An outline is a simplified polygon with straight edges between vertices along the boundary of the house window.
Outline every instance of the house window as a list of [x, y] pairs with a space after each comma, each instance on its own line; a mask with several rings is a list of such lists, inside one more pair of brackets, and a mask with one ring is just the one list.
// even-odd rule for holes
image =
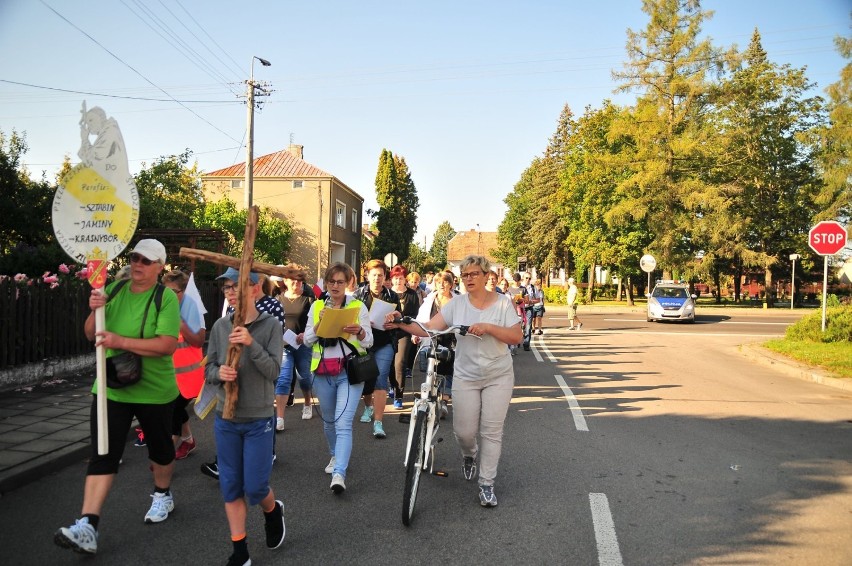
[[230, 181], [230, 185], [232, 190], [238, 189], [242, 189], [244, 180], [240, 179], [241, 180], [232, 180]]
[[351, 212], [351, 228], [353, 233], [357, 233], [358, 225], [358, 212], [355, 208]]
[[351, 249], [353, 250], [350, 250], [351, 257], [349, 265], [357, 270], [357, 250], [355, 249]]
[[336, 210], [335, 221], [335, 225], [341, 228], [345, 228], [346, 205], [339, 201], [336, 201]]
[[292, 189], [302, 189], [304, 181], [302, 180], [293, 180], [292, 183]]

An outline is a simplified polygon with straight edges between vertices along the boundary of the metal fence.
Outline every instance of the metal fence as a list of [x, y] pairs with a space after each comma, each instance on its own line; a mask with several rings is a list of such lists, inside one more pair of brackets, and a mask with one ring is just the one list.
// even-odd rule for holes
[[[66, 285], [52, 289], [44, 285], [22, 287], [10, 279], [0, 282], [0, 369], [23, 365], [48, 359], [75, 356], [92, 352], [94, 348], [83, 332], [84, 323], [89, 314], [88, 301], [90, 289], [87, 285], [77, 286]], [[206, 328], [210, 328], [221, 313], [223, 297], [214, 281], [196, 283], [207, 311], [205, 318]]]

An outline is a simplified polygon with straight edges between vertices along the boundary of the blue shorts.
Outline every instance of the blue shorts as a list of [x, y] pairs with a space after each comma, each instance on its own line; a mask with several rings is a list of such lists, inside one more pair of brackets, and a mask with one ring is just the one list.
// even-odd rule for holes
[[270, 491], [269, 482], [272, 466], [274, 422], [272, 417], [241, 423], [223, 419], [218, 412], [215, 419], [214, 430], [216, 443], [220, 490], [226, 503], [232, 502], [245, 497], [250, 505], [256, 505], [266, 497]]

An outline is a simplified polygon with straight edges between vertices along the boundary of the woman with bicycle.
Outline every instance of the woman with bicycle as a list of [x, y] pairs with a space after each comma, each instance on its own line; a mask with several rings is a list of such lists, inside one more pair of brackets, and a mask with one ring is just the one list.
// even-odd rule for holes
[[356, 309], [358, 314], [355, 322], [343, 327], [344, 332], [350, 334], [349, 343], [360, 351], [373, 345], [373, 336], [367, 309], [363, 302], [346, 295], [346, 288], [355, 277], [354, 271], [346, 264], [338, 262], [329, 266], [324, 275], [328, 298], [315, 300], [311, 305], [302, 342], [312, 348], [311, 371], [313, 375], [313, 389], [319, 400], [324, 431], [329, 448], [331, 459], [324, 471], [332, 476], [330, 488], [337, 495], [345, 490], [345, 479], [352, 448], [352, 429], [355, 414], [365, 383], [350, 384], [343, 359], [350, 352], [335, 338], [320, 339], [315, 330], [327, 309]]
[[[513, 362], [506, 345], [519, 343], [522, 339], [522, 329], [511, 298], [485, 289], [486, 276], [490, 270], [490, 264], [484, 256], [470, 255], [461, 261], [460, 270], [467, 292], [448, 302], [425, 326], [437, 331], [457, 324], [468, 325], [467, 335], [458, 337], [455, 355], [453, 393], [454, 414], [453, 421], [455, 435], [463, 456], [462, 472], [466, 480], [472, 480], [477, 474], [477, 458], [480, 505], [493, 508], [497, 503], [494, 486], [502, 445], [503, 426], [511, 398], [514, 382]], [[393, 324], [414, 335], [425, 336], [425, 332], [414, 324]], [[386, 320], [392, 321], [393, 313]]]

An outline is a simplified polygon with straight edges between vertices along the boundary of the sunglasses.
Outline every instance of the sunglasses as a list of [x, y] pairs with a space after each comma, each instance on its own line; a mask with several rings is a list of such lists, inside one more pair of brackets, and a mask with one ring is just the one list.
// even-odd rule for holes
[[155, 262], [137, 253], [132, 253], [128, 256], [131, 263], [141, 263], [146, 266], [150, 266], [150, 265]]

